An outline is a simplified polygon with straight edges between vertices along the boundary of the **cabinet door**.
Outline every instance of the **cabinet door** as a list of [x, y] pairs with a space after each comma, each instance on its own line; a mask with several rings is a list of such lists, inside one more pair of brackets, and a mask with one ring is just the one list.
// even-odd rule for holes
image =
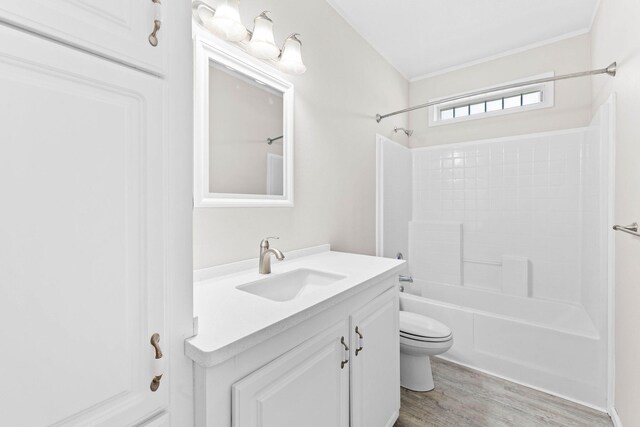
[[233, 427], [277, 427], [294, 426], [317, 427], [347, 427], [349, 423], [349, 365], [342, 362], [348, 359], [348, 352], [342, 342], [348, 343], [348, 323], [346, 320], [335, 325], [319, 335], [304, 343], [235, 384], [232, 388], [233, 412]]
[[151, 419], [151, 420], [144, 422], [138, 426], [136, 427], [170, 427], [170, 421], [169, 416], [166, 412], [156, 416]]
[[164, 34], [167, 29], [161, 29], [158, 33], [159, 43], [155, 48], [149, 43], [148, 38], [154, 27], [154, 21], [156, 16], [154, 3], [150, 0], [1, 0], [0, 5], [0, 20], [61, 41], [157, 74], [161, 73], [164, 47]]
[[[163, 377], [158, 392], [151, 392], [154, 352], [149, 339], [154, 332], [160, 333], [160, 346], [168, 341], [164, 328], [164, 201], [162, 113], [162, 83], [160, 79], [9, 27], [0, 26], [0, 196], [0, 341], [0, 426], [128, 426], [143, 420], [165, 408], [168, 401], [167, 374]], [[164, 358], [168, 357], [168, 348], [163, 346]]]
[[394, 287], [377, 298], [351, 317], [351, 414], [353, 427], [376, 427], [393, 426], [399, 414], [400, 402], [399, 331], [399, 307], [397, 289]]

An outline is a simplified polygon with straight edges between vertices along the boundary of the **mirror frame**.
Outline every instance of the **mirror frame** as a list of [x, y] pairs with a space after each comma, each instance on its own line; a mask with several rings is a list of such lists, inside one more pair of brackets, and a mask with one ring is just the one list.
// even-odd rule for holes
[[[194, 107], [194, 207], [294, 207], [294, 188], [293, 184], [294, 174], [293, 156], [294, 134], [294, 85], [285, 80], [265, 63], [254, 58], [234, 47], [215, 39], [196, 35], [194, 39], [195, 44]], [[209, 188], [209, 148], [210, 144], [209, 131], [209, 67], [211, 61], [227, 66], [248, 77], [257, 80], [274, 89], [283, 93], [283, 196], [274, 195], [218, 193], [210, 193]]]

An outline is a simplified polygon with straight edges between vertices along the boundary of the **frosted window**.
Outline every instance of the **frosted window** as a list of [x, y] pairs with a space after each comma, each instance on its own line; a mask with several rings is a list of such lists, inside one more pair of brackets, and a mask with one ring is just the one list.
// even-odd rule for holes
[[476, 104], [474, 104], [470, 105], [470, 114], [472, 115], [484, 113], [486, 111], [485, 108], [486, 103], [484, 102]]
[[504, 99], [504, 109], [518, 107], [522, 106], [522, 96], [520, 95], [516, 95], [518, 96], [513, 96], [505, 98]]
[[523, 106], [535, 104], [543, 102], [542, 101], [542, 94], [541, 90], [536, 92], [528, 93], [522, 95], [522, 104]]
[[474, 99], [473, 102], [462, 103], [458, 105], [444, 105], [440, 107], [436, 107], [439, 115], [438, 121], [442, 121], [446, 120], [453, 122], [460, 118], [471, 116], [477, 117], [487, 113], [508, 110], [515, 110], [529, 105], [542, 104], [544, 95], [543, 90], [529, 91], [525, 92], [523, 89], [523, 92], [506, 96], [501, 96], [495, 93], [487, 95], [486, 99]]
[[454, 114], [456, 118], [461, 117], [468, 116], [469, 114], [469, 105], [464, 105], [466, 106], [457, 107], [454, 109], [455, 113]]
[[486, 111], [489, 112], [501, 110], [503, 109], [502, 99], [497, 99], [499, 100], [495, 100], [486, 102]]
[[448, 109], [444, 110], [441, 110], [441, 120], [446, 120], [451, 119], [454, 117], [453, 113], [453, 109]]

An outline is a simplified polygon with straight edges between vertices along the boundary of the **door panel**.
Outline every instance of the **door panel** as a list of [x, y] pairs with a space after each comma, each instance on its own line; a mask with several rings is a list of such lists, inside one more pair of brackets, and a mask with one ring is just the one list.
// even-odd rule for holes
[[23, 426], [50, 425], [130, 425], [165, 407], [168, 397], [166, 384], [155, 393], [150, 392], [154, 353], [149, 341], [155, 331], [164, 337], [163, 214], [162, 82], [158, 79], [40, 38], [0, 26], [0, 91], [2, 98], [0, 105], [0, 192], [3, 201], [0, 216], [0, 333], [3, 349], [0, 366], [0, 425]]
[[168, 413], [163, 413], [159, 415], [154, 417], [150, 420], [142, 423], [139, 427], [168, 427], [171, 425], [170, 422], [170, 418]]
[[344, 427], [349, 426], [349, 371], [348, 364], [342, 365], [343, 358], [347, 355], [341, 342], [341, 336], [348, 342], [348, 323], [346, 320], [335, 325], [235, 384], [232, 389], [233, 397], [233, 427], [277, 427], [290, 426], [323, 427], [331, 426]]
[[[352, 345], [351, 370], [351, 414], [353, 427], [392, 426], [398, 417], [400, 405], [399, 326], [399, 307], [397, 290], [395, 286], [377, 298], [351, 317], [351, 341]], [[363, 337], [361, 341], [355, 331], [356, 326]], [[355, 350], [362, 348], [356, 357]]]
[[150, 0], [110, 0], [106, 1], [96, 0], [1, 0], [0, 5], [0, 20], [25, 28], [29, 30], [91, 51], [157, 74], [161, 74], [164, 46], [163, 29], [159, 33], [159, 44], [155, 48], [149, 44], [148, 37], [154, 28], [154, 3]]

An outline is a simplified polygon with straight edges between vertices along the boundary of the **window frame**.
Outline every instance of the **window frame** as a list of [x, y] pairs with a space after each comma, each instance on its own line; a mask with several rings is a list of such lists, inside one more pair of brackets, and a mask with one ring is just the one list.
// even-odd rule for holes
[[[439, 104], [429, 107], [429, 127], [448, 125], [463, 122], [536, 110], [554, 107], [554, 102], [555, 82], [548, 82], [544, 83], [529, 85], [513, 89], [493, 91], [482, 95], [468, 97], [445, 103]], [[441, 111], [463, 106], [469, 105], [469, 111], [471, 105], [528, 93], [542, 91], [542, 102], [528, 105], [497, 110], [447, 119], [441, 119]], [[544, 78], [553, 77], [555, 72], [548, 72], [546, 73], [483, 88], [472, 90], [488, 90], [506, 85]], [[459, 93], [437, 98], [432, 101], [436, 101], [454, 96], [462, 95], [464, 93]]]

